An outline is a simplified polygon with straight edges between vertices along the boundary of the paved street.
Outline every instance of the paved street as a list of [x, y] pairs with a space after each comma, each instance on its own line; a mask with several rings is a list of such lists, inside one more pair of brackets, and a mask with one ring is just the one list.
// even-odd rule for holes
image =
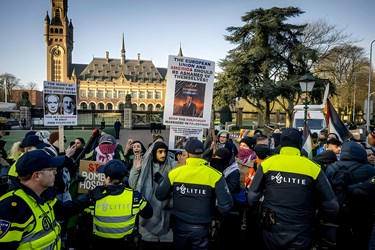
[[[137, 140], [141, 141], [146, 148], [147, 148], [149, 144], [153, 141], [153, 134], [147, 129], [148, 130], [141, 129], [143, 130], [136, 130], [122, 129], [120, 132], [120, 139], [116, 140], [123, 146], [126, 145], [127, 142], [129, 138], [134, 139], [132, 140]], [[161, 134], [165, 140], [166, 144], [168, 144], [169, 140], [169, 129], [164, 129], [166, 130], [161, 130]]]

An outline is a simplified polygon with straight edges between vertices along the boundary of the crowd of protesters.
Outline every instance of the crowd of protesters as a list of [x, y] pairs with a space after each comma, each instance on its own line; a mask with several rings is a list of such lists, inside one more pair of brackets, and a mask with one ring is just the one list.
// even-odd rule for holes
[[[374, 140], [369, 140], [368, 144], [352, 138], [343, 142], [337, 134], [323, 130], [318, 134], [313, 135], [311, 160], [303, 147], [302, 132], [292, 128], [275, 129], [271, 135], [264, 135], [260, 129], [236, 141], [224, 130], [212, 132], [204, 140], [188, 139], [183, 149], [172, 150], [161, 135], [156, 136], [152, 143], [146, 146], [137, 138], [130, 139], [123, 146], [113, 136], [96, 128], [90, 138], [77, 137], [69, 145], [64, 136], [52, 131], [29, 131], [21, 141], [14, 143], [10, 152], [4, 150], [5, 142], [0, 139], [1, 152], [0, 163], [0, 249], [102, 249], [111, 245], [129, 249], [238, 249], [244, 245], [252, 249], [375, 249], [375, 225], [374, 220], [375, 198], [375, 161]], [[86, 179], [79, 174], [80, 164], [82, 160], [96, 161], [99, 166], [96, 171], [103, 174], [103, 184], [85, 193], [78, 193], [78, 184]], [[337, 176], [344, 168], [351, 178], [344, 188], [336, 183]], [[345, 203], [340, 199], [345, 191]], [[62, 144], [69, 146], [60, 149]]]

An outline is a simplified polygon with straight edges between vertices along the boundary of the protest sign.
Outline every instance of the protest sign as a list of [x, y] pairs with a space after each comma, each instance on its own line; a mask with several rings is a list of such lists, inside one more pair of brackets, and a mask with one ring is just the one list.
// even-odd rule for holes
[[175, 56], [169, 56], [168, 70], [167, 74], [168, 78], [167, 81], [165, 102], [164, 109], [163, 124], [173, 126], [189, 127], [193, 126], [196, 128], [210, 128], [213, 89], [215, 69], [215, 64], [214, 62], [201, 59]]
[[80, 160], [79, 173], [82, 177], [85, 177], [85, 180], [83, 182], [79, 182], [78, 189], [78, 193], [86, 193], [90, 190], [94, 189], [96, 186], [100, 186], [103, 185], [103, 180], [104, 182], [105, 177], [104, 173], [99, 173], [97, 172], [97, 168], [101, 165], [105, 164], [101, 162], [82, 160]]

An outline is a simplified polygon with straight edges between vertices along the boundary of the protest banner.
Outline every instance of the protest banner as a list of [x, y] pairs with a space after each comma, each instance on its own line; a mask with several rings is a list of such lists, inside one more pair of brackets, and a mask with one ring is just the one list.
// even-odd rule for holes
[[44, 126], [72, 126], [77, 125], [77, 102], [76, 95], [77, 89], [75, 84], [58, 82], [54, 82], [44, 81], [43, 85], [44, 105]]
[[82, 177], [85, 177], [85, 180], [83, 182], [79, 182], [78, 189], [78, 193], [86, 193], [90, 190], [94, 189], [96, 186], [100, 186], [103, 185], [103, 180], [104, 182], [105, 177], [104, 173], [97, 173], [97, 168], [105, 163], [101, 162], [91, 161], [84, 160], [80, 160], [79, 173]]
[[165, 125], [185, 127], [206, 128], [210, 127], [212, 103], [215, 68], [215, 62], [201, 59], [175, 56], [170, 55], [168, 65], [166, 93], [164, 109], [163, 124]]

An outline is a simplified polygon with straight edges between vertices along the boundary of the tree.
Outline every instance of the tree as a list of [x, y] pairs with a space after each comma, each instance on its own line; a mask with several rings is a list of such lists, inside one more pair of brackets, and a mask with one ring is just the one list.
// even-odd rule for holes
[[305, 13], [297, 8], [273, 8], [265, 10], [259, 9], [247, 13], [242, 18], [246, 25], [240, 27], [230, 27], [226, 30], [232, 33], [225, 39], [238, 46], [231, 50], [226, 58], [219, 62], [219, 66], [224, 70], [218, 75], [214, 91], [215, 96], [214, 101], [215, 105], [222, 105], [231, 100], [240, 97], [256, 108], [264, 115], [267, 124], [272, 106], [276, 101], [287, 114], [287, 126], [291, 120], [293, 113], [293, 107], [297, 104], [302, 102], [301, 98], [303, 94], [298, 83], [299, 78], [308, 72], [312, 72], [317, 79], [313, 90], [310, 95], [311, 103], [323, 103], [322, 97], [327, 83], [331, 81], [330, 88], [331, 95], [337, 94], [332, 79], [321, 73], [317, 66], [319, 59], [328, 55], [332, 49], [339, 45], [349, 45], [355, 41], [351, 40], [350, 35], [332, 25], [320, 20], [309, 24], [297, 25], [286, 23], [287, 19]]
[[5, 100], [5, 91], [4, 80], [6, 79], [7, 94], [7, 98], [8, 102], [12, 102], [15, 100], [12, 100], [12, 90], [15, 89], [20, 88], [20, 79], [16, 78], [13, 74], [7, 73], [3, 73], [5, 74], [0, 75], [0, 101], [4, 102]]
[[[320, 58], [314, 67], [317, 73], [317, 74], [324, 75], [334, 81], [337, 88], [337, 92], [340, 97], [339, 102], [339, 106], [348, 113], [353, 113], [353, 108], [354, 94], [357, 89], [366, 89], [367, 85], [369, 61], [365, 56], [364, 48], [352, 45], [341, 45], [332, 48]], [[358, 106], [362, 107], [363, 101], [367, 97], [367, 92], [361, 91], [356, 91], [356, 103], [361, 103]]]
[[[295, 94], [299, 92], [296, 79], [306, 71], [307, 66], [306, 62], [313, 59], [316, 55], [314, 51], [304, 46], [301, 41], [302, 32], [306, 25], [297, 25], [286, 23], [286, 19], [298, 16], [303, 13], [300, 9], [292, 7], [284, 8], [279, 8], [275, 7], [270, 9], [265, 10], [261, 8], [247, 13], [241, 18], [245, 25], [241, 27], [230, 27], [226, 30], [232, 33], [226, 37], [226, 40], [238, 46], [230, 51], [226, 58], [219, 62], [219, 66], [223, 69], [223, 72], [218, 74], [215, 89], [215, 93], [219, 92], [227, 94], [230, 90], [230, 97], [240, 97], [256, 108], [263, 114], [266, 123], [270, 123], [270, 114], [274, 101], [282, 94], [294, 100]], [[285, 82], [293, 85], [286, 90], [278, 85], [282, 79], [284, 84]], [[225, 101], [223, 94], [215, 98], [215, 103], [219, 104]]]
[[30, 82], [25, 85], [20, 86], [23, 88], [21, 89], [30, 90], [36, 90], [38, 86], [37, 87], [37, 83], [33, 82]]

